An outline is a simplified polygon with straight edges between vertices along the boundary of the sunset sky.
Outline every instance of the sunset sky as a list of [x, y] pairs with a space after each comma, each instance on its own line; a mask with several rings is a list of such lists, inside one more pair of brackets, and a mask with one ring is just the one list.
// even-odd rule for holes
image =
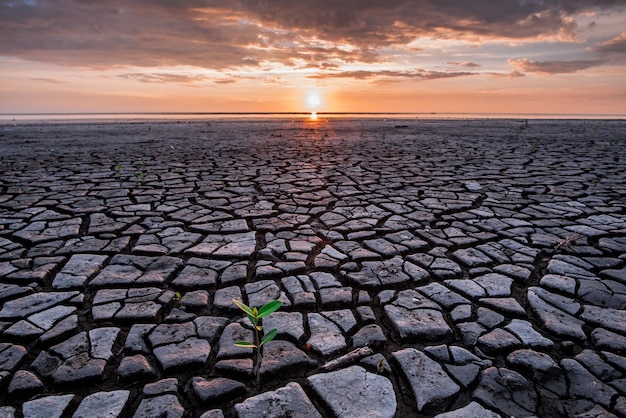
[[0, 113], [93, 112], [278, 112], [301, 111], [336, 112], [451, 112], [601, 114], [626, 115], [626, 0], [163, 0], [9, 0], [0, 2]]

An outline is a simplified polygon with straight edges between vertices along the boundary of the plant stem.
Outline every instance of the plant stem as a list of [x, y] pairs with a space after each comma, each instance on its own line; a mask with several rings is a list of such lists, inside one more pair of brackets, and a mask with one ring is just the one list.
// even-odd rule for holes
[[262, 359], [261, 351], [261, 347], [257, 347], [255, 370], [256, 376], [256, 383], [257, 389], [260, 389], [261, 375], [260, 370]]
[[260, 337], [258, 327], [258, 323], [254, 323], [254, 334], [256, 349], [255, 347], [256, 355], [256, 359], [254, 365], [253, 372], [256, 377], [256, 385], [257, 389], [260, 389], [260, 377], [261, 356]]

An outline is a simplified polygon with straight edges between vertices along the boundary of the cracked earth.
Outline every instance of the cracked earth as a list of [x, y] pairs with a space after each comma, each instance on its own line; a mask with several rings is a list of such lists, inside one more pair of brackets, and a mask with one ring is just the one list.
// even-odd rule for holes
[[[0, 125], [0, 417], [319, 417], [626, 416], [626, 123], [622, 121], [477, 120], [329, 120], [317, 121], [262, 120], [27, 123]], [[256, 307], [274, 299], [282, 300], [282, 309], [265, 319], [265, 328], [278, 328], [278, 338], [266, 345], [261, 366], [262, 387], [255, 387], [252, 350], [234, 346], [235, 340], [252, 340], [252, 330], [231, 299], [236, 298]]]

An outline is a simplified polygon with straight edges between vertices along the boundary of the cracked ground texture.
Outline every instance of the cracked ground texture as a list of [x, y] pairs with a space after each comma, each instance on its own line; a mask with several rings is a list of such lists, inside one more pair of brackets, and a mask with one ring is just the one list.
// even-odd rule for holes
[[[385, 417], [626, 416], [626, 125], [625, 121], [485, 120], [230, 120], [2, 123], [0, 133], [0, 417], [162, 416], [177, 417]], [[256, 307], [278, 298], [282, 309], [265, 319], [264, 327], [278, 329], [277, 338], [264, 347], [261, 388], [254, 385], [252, 352], [233, 343], [252, 339], [252, 328], [232, 302], [233, 297]]]

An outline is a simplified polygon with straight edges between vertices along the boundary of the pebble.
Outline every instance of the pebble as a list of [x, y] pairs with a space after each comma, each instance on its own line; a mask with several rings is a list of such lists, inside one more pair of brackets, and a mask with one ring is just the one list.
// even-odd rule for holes
[[478, 403], [472, 400], [467, 406], [448, 412], [436, 415], [435, 418], [461, 418], [470, 417], [493, 418], [499, 418], [502, 416], [498, 414], [485, 408]]
[[307, 316], [311, 336], [306, 343], [314, 350], [322, 355], [326, 356], [337, 353], [347, 347], [346, 339], [341, 329], [337, 324], [321, 314], [313, 313], [309, 313]]
[[148, 418], [158, 416], [165, 416], [173, 418], [179, 418], [183, 417], [185, 410], [175, 394], [165, 394], [159, 396], [151, 397], [142, 399], [133, 416], [135, 418]]
[[[391, 418], [396, 415], [397, 403], [392, 383], [386, 377], [371, 373], [359, 366], [353, 366], [333, 372], [316, 374], [307, 379], [316, 393], [329, 408], [335, 416], [348, 417], [387, 417]], [[358, 408], [353, 407], [358, 404]]]
[[156, 372], [148, 360], [144, 355], [139, 354], [132, 356], [127, 356], [123, 358], [118, 368], [118, 373], [121, 379], [126, 380], [133, 380], [145, 378], [156, 377]]
[[201, 377], [196, 376], [191, 379], [190, 387], [195, 397], [203, 404], [209, 404], [218, 400], [236, 397], [238, 394], [245, 393], [245, 385], [237, 381], [225, 378], [206, 379]]
[[321, 418], [322, 416], [315, 408], [306, 394], [298, 383], [292, 382], [274, 391], [267, 392], [248, 398], [243, 402], [235, 405], [235, 409], [240, 418], [256, 418], [261, 410], [266, 417], [296, 416], [306, 418]]
[[298, 348], [291, 342], [278, 340], [273, 340], [264, 345], [263, 357], [260, 370], [262, 375], [267, 375], [284, 373], [290, 370], [304, 370], [314, 368], [318, 363], [303, 351]]
[[415, 341], [419, 339], [436, 340], [446, 336], [452, 333], [451, 329], [445, 320], [439, 306], [420, 294], [414, 291], [401, 291], [395, 301], [390, 304], [384, 305], [385, 315], [392, 325], [394, 329], [398, 334], [401, 341]]
[[130, 392], [126, 390], [117, 390], [119, 391], [103, 392], [99, 392], [86, 396], [81, 402], [77, 409], [72, 416], [74, 418], [85, 418], [94, 416], [94, 411], [97, 411], [98, 416], [117, 417], [123, 416], [123, 412], [129, 398]]
[[70, 403], [75, 397], [75, 395], [69, 394], [68, 395], [52, 396], [48, 396], [36, 399], [26, 402], [22, 405], [22, 412], [24, 417], [33, 418], [61, 418], [65, 413]]
[[498, 411], [505, 416], [534, 416], [537, 403], [537, 395], [535, 391], [526, 379], [517, 372], [503, 368], [490, 367], [483, 371], [477, 388], [474, 392], [473, 397], [488, 407]]
[[191, 337], [182, 341], [164, 345], [154, 348], [153, 352], [159, 364], [164, 370], [169, 371], [184, 368], [202, 367], [206, 363], [211, 351], [211, 346], [205, 339]]
[[23, 370], [18, 370], [13, 376], [8, 388], [8, 393], [13, 396], [23, 396], [24, 394], [28, 394], [32, 395], [42, 390], [44, 386], [40, 379], [36, 375], [31, 372]]
[[425, 408], [447, 401], [456, 395], [461, 389], [443, 369], [440, 364], [431, 359], [422, 352], [413, 348], [408, 348], [393, 353], [393, 357], [399, 364], [412, 390], [414, 398], [417, 404], [417, 408], [420, 412]]

